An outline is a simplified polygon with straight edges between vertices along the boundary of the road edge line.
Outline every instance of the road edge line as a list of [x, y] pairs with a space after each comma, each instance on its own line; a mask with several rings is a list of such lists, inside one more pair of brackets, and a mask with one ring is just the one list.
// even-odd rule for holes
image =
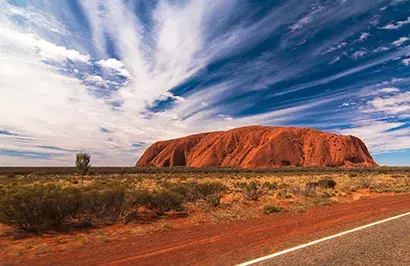
[[361, 230], [374, 226], [391, 221], [397, 219], [410, 215], [410, 211], [406, 213], [402, 214], [382, 220], [365, 225], [352, 229], [333, 235], [313, 241], [304, 244], [291, 248], [278, 252], [262, 257], [252, 260], [238, 264], [236, 265], [239, 266], [246, 266], [261, 262], [278, 256], [298, 250], [323, 242], [339, 237], [345, 235]]

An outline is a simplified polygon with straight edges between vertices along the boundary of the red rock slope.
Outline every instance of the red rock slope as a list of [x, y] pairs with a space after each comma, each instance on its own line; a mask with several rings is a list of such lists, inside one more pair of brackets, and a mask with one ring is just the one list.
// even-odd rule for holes
[[198, 134], [171, 140], [156, 142], [147, 149], [135, 166], [167, 167], [174, 166], [203, 167], [233, 166], [243, 168], [270, 168], [284, 166], [305, 166], [370, 167], [377, 166], [364, 144], [359, 138], [328, 133], [313, 129], [304, 128], [288, 127], [250, 126], [225, 131], [221, 131]]

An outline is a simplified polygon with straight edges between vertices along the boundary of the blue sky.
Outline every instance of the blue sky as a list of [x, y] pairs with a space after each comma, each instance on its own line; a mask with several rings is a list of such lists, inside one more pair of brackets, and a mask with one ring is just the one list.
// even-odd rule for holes
[[189, 0], [60, 0], [0, 0], [0, 165], [72, 165], [76, 151], [86, 151], [91, 154], [93, 165], [133, 165], [147, 146], [156, 141], [204, 131], [223, 130], [246, 125], [267, 125], [311, 127], [337, 133], [354, 135], [364, 140], [375, 159], [382, 165], [410, 165], [410, 0], [280, 0], [271, 1], [231, 0], [227, 1]]

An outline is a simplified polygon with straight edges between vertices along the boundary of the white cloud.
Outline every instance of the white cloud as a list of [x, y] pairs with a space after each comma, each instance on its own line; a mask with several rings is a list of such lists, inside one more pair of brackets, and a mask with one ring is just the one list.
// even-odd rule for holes
[[410, 58], [405, 58], [407, 59], [403, 59], [402, 61], [404, 65], [409, 66], [410, 64]]
[[368, 102], [368, 103], [371, 107], [371, 109], [367, 111], [376, 112], [383, 112], [391, 114], [397, 115], [409, 112], [410, 110], [410, 92], [402, 92], [404, 93], [395, 94], [394, 96], [382, 97], [378, 97]]
[[120, 75], [124, 76], [125, 77], [130, 77], [130, 73], [126, 70], [124, 63], [114, 58], [108, 58], [110, 59], [102, 60], [98, 61], [97, 64], [105, 68], [107, 68], [115, 71]]
[[0, 34], [4, 39], [8, 41], [9, 45], [19, 45], [20, 47], [28, 49], [35, 52], [40, 56], [46, 59], [57, 61], [64, 61], [68, 59], [85, 63], [88, 63], [90, 59], [90, 55], [84, 55], [75, 50], [69, 49], [65, 47], [59, 46], [45, 40], [39, 38], [29, 33], [24, 33], [14, 30], [0, 26]]
[[342, 48], [348, 45], [348, 43], [346, 42], [341, 42], [334, 46], [331, 46], [329, 49], [322, 53], [325, 54], [330, 53], [337, 50]]
[[391, 23], [388, 24], [383, 27], [382, 28], [382, 29], [391, 30], [393, 29], [396, 30], [407, 24], [410, 24], [410, 17], [407, 18], [407, 19], [403, 21], [399, 21]]
[[391, 122], [373, 119], [359, 119], [354, 122], [354, 127], [347, 129], [339, 130], [338, 133], [348, 135], [360, 136], [360, 137], [367, 145], [371, 152], [376, 153], [406, 149], [410, 149], [410, 128], [397, 129], [405, 124], [404, 123], [396, 122]]
[[366, 39], [370, 36], [371, 36], [371, 34], [367, 32], [363, 32], [363, 34], [362, 32], [359, 38], [360, 41], [362, 41]]
[[186, 99], [180, 96], [173, 96], [173, 97], [177, 102], [181, 103], [186, 101]]
[[290, 27], [290, 28], [292, 32], [303, 28], [305, 26], [309, 24], [312, 20], [313, 19], [309, 16], [307, 16], [303, 18], [298, 21]]
[[347, 107], [353, 104], [349, 102], [344, 102], [346, 103], [342, 103], [342, 104], [338, 106], [341, 107]]
[[380, 21], [378, 16], [376, 16], [372, 21], [371, 19], [370, 24], [373, 26], [377, 26], [378, 25]]
[[356, 60], [361, 57], [362, 57], [367, 54], [367, 51], [363, 50], [359, 50], [361, 51], [356, 51], [356, 52], [352, 54], [351, 59], [352, 57], [355, 61]]
[[219, 114], [218, 117], [220, 117], [227, 121], [232, 121], [233, 119], [231, 116], [222, 114]]
[[335, 57], [331, 62], [330, 60], [329, 64], [333, 64], [341, 60], [341, 58], [342, 57], [339, 56]]
[[391, 81], [392, 83], [396, 83], [406, 80], [402, 78], [392, 78]]
[[96, 86], [104, 87], [106, 88], [110, 88], [110, 86], [116, 86], [120, 85], [118, 83], [103, 79], [101, 76], [97, 75], [91, 75], [87, 73], [86, 73], [83, 80], [87, 85], [90, 84]]
[[379, 47], [374, 50], [373, 51], [373, 52], [378, 53], [378, 52], [382, 52], [390, 50], [390, 48], [384, 46], [380, 46], [382, 47]]
[[325, 15], [327, 15], [322, 12], [325, 11], [326, 11], [326, 7], [321, 5], [315, 5], [311, 6], [311, 9], [308, 14], [303, 17], [291, 26], [288, 28], [290, 28], [292, 32], [303, 29], [304, 28], [310, 24], [315, 20], [317, 21], [321, 16]]
[[15, 19], [18, 19], [20, 26], [26, 29], [29, 29], [35, 32], [42, 32], [46, 31], [62, 35], [68, 35], [69, 33], [67, 27], [55, 16], [49, 12], [44, 10], [40, 10], [29, 5], [23, 6], [12, 5], [10, 1], [0, 1], [0, 15], [2, 12], [4, 16]]
[[[356, 106], [355, 113], [350, 120], [351, 128], [339, 130], [339, 133], [345, 134], [349, 134], [357, 136], [364, 140], [372, 153], [378, 153], [406, 149], [410, 149], [410, 129], [403, 120], [410, 119], [410, 92], [399, 89], [396, 85], [408, 84], [409, 78], [393, 78], [389, 81], [382, 82], [367, 87], [362, 90], [361, 98], [357, 99], [358, 105]], [[395, 86], [386, 87], [385, 84], [395, 84]]]
[[400, 90], [398, 88], [394, 87], [386, 87], [388, 88], [383, 88], [377, 91], [380, 93], [388, 93], [399, 92]]
[[408, 37], [402, 37], [400, 38], [392, 43], [392, 44], [396, 46], [400, 46], [406, 42], [410, 40]]

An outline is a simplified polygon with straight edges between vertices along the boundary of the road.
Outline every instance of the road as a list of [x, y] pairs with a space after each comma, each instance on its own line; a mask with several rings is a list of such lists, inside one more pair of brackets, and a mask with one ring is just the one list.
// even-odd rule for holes
[[347, 232], [347, 235], [337, 236], [331, 240], [324, 239], [324, 241], [319, 243], [314, 243], [306, 247], [303, 246], [299, 249], [290, 251], [284, 254], [276, 253], [274, 258], [260, 258], [264, 260], [258, 263], [246, 263], [246, 265], [285, 265], [289, 266], [294, 265], [410, 265], [410, 213], [407, 213], [396, 219], [385, 222], [352, 232]]
[[[401, 214], [410, 212], [410, 193], [401, 195], [383, 196], [372, 198], [366, 198], [350, 203], [343, 203], [332, 206], [315, 208], [305, 213], [285, 213], [241, 221], [227, 222], [215, 224], [204, 224], [182, 229], [159, 232], [140, 237], [130, 237], [129, 239], [91, 246], [76, 250], [70, 250], [43, 256], [34, 261], [26, 262], [32, 265], [190, 265], [233, 265], [261, 257], [315, 240], [354, 228]], [[335, 239], [263, 263], [277, 265], [304, 265], [309, 264], [322, 265], [349, 265], [355, 263], [365, 265], [373, 258], [373, 266], [390, 259], [395, 263], [405, 262], [407, 254], [401, 252], [410, 250], [409, 239], [409, 218], [404, 218]]]

